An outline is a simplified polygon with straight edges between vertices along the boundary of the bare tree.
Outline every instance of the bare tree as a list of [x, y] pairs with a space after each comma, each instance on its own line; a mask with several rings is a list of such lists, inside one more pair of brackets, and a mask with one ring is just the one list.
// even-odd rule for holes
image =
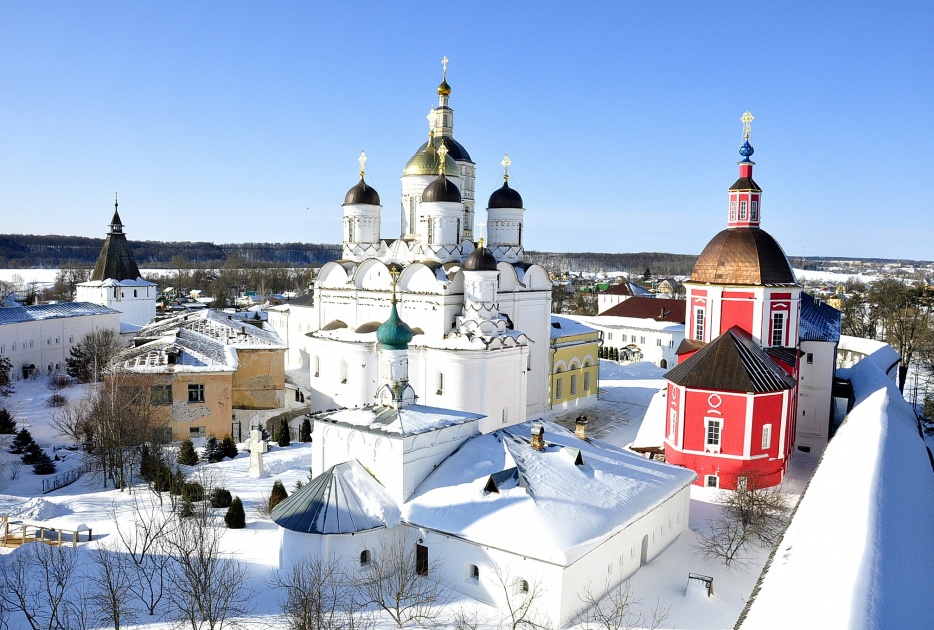
[[386, 532], [376, 552], [369, 555], [366, 562], [361, 563], [355, 582], [365, 604], [373, 604], [385, 611], [400, 628], [412, 622], [423, 623], [437, 618], [440, 607], [447, 603], [447, 591], [443, 583], [436, 580], [441, 568], [437, 562], [423, 564], [418, 561], [414, 547], [406, 542], [404, 533], [398, 528], [392, 532]]
[[125, 554], [130, 564], [131, 574], [131, 583], [129, 592], [140, 601], [150, 616], [154, 614], [165, 596], [169, 570], [172, 561], [168, 552], [167, 541], [173, 521], [167, 517], [161, 508], [161, 498], [158, 504], [152, 499], [153, 494], [135, 494], [131, 507], [130, 521], [132, 525], [128, 528], [121, 525], [127, 520], [123, 514], [119, 515], [115, 509], [110, 514], [115, 523], [119, 549]]
[[746, 546], [753, 541], [766, 548], [774, 545], [786, 521], [788, 512], [788, 498], [779, 486], [767, 486], [760, 475], [754, 472], [740, 472], [737, 491], [723, 491], [717, 501], [721, 508], [718, 515], [707, 520], [708, 530], [698, 534], [695, 551], [707, 559], [719, 558], [728, 566], [735, 564], [743, 567], [748, 559], [745, 552]]
[[89, 600], [96, 621], [118, 630], [125, 624], [134, 622], [137, 618], [135, 608], [130, 605], [130, 596], [133, 592], [135, 567], [119, 548], [102, 545], [90, 552], [97, 571], [89, 576], [91, 591]]
[[109, 375], [95, 391], [88, 408], [88, 421], [82, 424], [85, 430], [84, 439], [89, 446], [88, 457], [106, 487], [110, 481], [116, 489], [123, 490], [132, 486], [139, 471], [143, 444], [152, 441], [158, 428], [165, 426], [168, 418], [163, 408], [153, 403], [151, 395], [153, 380], [150, 376], [135, 375], [118, 371]]
[[5, 586], [0, 591], [0, 599], [8, 610], [20, 613], [31, 630], [55, 630], [68, 626], [68, 596], [78, 563], [75, 549], [38, 543], [24, 546], [14, 553], [13, 557], [0, 565], [0, 578]]
[[921, 293], [917, 287], [907, 283], [903, 280], [886, 278], [877, 282], [869, 289], [868, 299], [880, 315], [883, 339], [894, 347], [902, 358], [898, 370], [898, 387], [903, 392], [910, 364], [916, 353], [924, 354], [934, 343], [934, 327], [930, 307], [923, 303]]
[[539, 629], [552, 627], [550, 620], [537, 606], [544, 595], [544, 587], [541, 579], [536, 576], [528, 579], [514, 575], [508, 566], [497, 564], [492, 565], [493, 583], [502, 593], [508, 616], [505, 621], [512, 629], [525, 628]]
[[243, 564], [221, 552], [220, 541], [225, 530], [215, 525], [207, 502], [201, 501], [194, 505], [194, 513], [188, 517], [174, 516], [174, 525], [167, 539], [173, 563], [169, 576], [170, 585], [169, 596], [178, 613], [177, 621], [180, 627], [188, 626], [193, 630], [218, 630], [238, 626], [236, 618], [247, 614], [252, 608], [250, 602], [253, 593], [245, 585], [246, 569]]
[[373, 616], [359, 606], [360, 599], [357, 595], [352, 577], [346, 575], [335, 558], [329, 556], [324, 558], [305, 558], [285, 571], [274, 572], [267, 585], [283, 592], [283, 597], [278, 601], [287, 619], [289, 630], [360, 630], [374, 626]]
[[586, 607], [580, 618], [582, 626], [588, 630], [630, 630], [641, 629], [656, 630], [667, 619], [670, 609], [661, 607], [658, 603], [649, 613], [643, 612], [641, 602], [633, 596], [628, 580], [611, 590], [608, 583], [604, 587], [602, 597], [594, 593], [589, 585], [579, 597]]
[[51, 422], [52, 426], [60, 437], [66, 438], [77, 444], [83, 442], [88, 432], [90, 400], [86, 398], [77, 398], [71, 400], [63, 406], [55, 409], [51, 415]]

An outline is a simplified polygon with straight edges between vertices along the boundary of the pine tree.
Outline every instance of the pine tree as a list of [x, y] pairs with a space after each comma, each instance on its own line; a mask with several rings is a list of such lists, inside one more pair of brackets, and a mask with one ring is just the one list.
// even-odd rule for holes
[[6, 397], [13, 393], [14, 389], [11, 379], [12, 363], [9, 358], [1, 354], [0, 355], [0, 397]]
[[276, 480], [272, 488], [268, 502], [269, 506], [270, 513], [277, 505], [288, 497], [287, 491], [281, 481]]
[[6, 408], [0, 408], [0, 434], [16, 434], [16, 424], [13, 416]]
[[179, 464], [192, 466], [198, 463], [198, 456], [195, 450], [192, 442], [190, 438], [186, 438], [182, 443], [178, 454], [177, 461]]
[[30, 444], [34, 443], [34, 440], [27, 428], [22, 428], [16, 435], [11, 445], [10, 452], [14, 454], [22, 454]]
[[305, 417], [302, 422], [300, 432], [300, 437], [299, 441], [304, 443], [311, 442], [311, 424], [309, 418]]
[[188, 518], [194, 516], [194, 507], [192, 501], [186, 498], [183, 498], [180, 507], [179, 512], [179, 516], [183, 518]]
[[215, 488], [211, 491], [210, 498], [210, 503], [213, 508], [217, 508], [230, 507], [232, 500], [231, 493], [226, 488]]
[[221, 443], [221, 450], [224, 456], [233, 459], [239, 454], [236, 444], [228, 433], [224, 437]]
[[[45, 454], [42, 448], [37, 443], [33, 441], [26, 448], [21, 457], [22, 462], [27, 465], [33, 465], [40, 461]], [[48, 458], [47, 454], [45, 457]]]
[[210, 435], [206, 442], [205, 449], [201, 459], [210, 463], [215, 463], [220, 461], [225, 457], [216, 436]]
[[224, 519], [227, 527], [233, 529], [240, 529], [245, 528], [245, 514], [241, 499], [238, 497], [234, 497], [230, 504], [230, 505]]
[[155, 478], [157, 470], [157, 467], [152, 454], [147, 444], [143, 444], [140, 453], [140, 465], [139, 474], [140, 478], [147, 482], [152, 482]]
[[288, 419], [284, 416], [281, 420], [278, 433], [278, 438], [277, 442], [280, 447], [288, 447], [290, 444], [290, 429]]
[[56, 466], [49, 456], [43, 450], [39, 449], [36, 459], [33, 463], [33, 472], [37, 475], [45, 475], [54, 473], [56, 470]]

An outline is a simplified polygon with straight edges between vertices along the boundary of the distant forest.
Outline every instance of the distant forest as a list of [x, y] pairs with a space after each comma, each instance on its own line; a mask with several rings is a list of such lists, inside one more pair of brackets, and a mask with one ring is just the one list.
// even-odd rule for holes
[[624, 271], [642, 275], [648, 268], [652, 275], [664, 277], [671, 276], [684, 276], [690, 274], [697, 259], [697, 255], [692, 255], [652, 252], [628, 253], [555, 253], [532, 251], [527, 251], [525, 258], [527, 262], [539, 264], [551, 273], [561, 273], [565, 271], [595, 273], [614, 271]]
[[[258, 243], [216, 244], [208, 242], [182, 242], [136, 241], [130, 243], [139, 267], [155, 267], [166, 266], [183, 261], [197, 266], [220, 266], [230, 261], [242, 261], [246, 263], [268, 263], [299, 267], [317, 267], [340, 256], [340, 245], [305, 243]], [[104, 242], [101, 238], [50, 235], [46, 236], [2, 234], [0, 238], [0, 268], [58, 268], [68, 266], [94, 266]]]

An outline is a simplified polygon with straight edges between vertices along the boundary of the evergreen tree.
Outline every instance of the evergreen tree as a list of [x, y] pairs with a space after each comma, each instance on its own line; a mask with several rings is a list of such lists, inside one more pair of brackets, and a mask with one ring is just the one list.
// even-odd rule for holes
[[220, 461], [224, 458], [224, 454], [218, 441], [215, 435], [210, 435], [206, 442], [205, 449], [201, 459], [210, 463], [215, 463]]
[[185, 476], [177, 465], [174, 474], [171, 476], [169, 484], [169, 492], [173, 495], [180, 495], [186, 481]]
[[288, 419], [284, 416], [281, 420], [278, 433], [278, 439], [277, 441], [280, 447], [288, 447], [290, 444], [290, 429]]
[[30, 432], [26, 428], [22, 428], [16, 435], [11, 445], [10, 452], [14, 454], [22, 454], [30, 444], [34, 443], [33, 437], [32, 437]]
[[49, 456], [43, 450], [39, 449], [35, 460], [33, 463], [33, 472], [37, 475], [45, 475], [54, 473], [56, 470], [56, 466]]
[[277, 505], [288, 497], [287, 491], [281, 481], [277, 480], [274, 484], [272, 488], [268, 502], [269, 506], [270, 513]]
[[90, 332], [77, 343], [70, 351], [69, 357], [66, 358], [66, 373], [82, 383], [97, 382], [101, 374], [119, 349], [119, 340], [115, 332], [110, 329], [102, 329]]
[[6, 397], [13, 393], [14, 389], [11, 379], [12, 367], [12, 363], [9, 358], [1, 354], [0, 355], [0, 397]]
[[16, 424], [13, 416], [6, 408], [0, 408], [0, 434], [16, 434]]
[[192, 501], [188, 500], [188, 499], [184, 497], [180, 505], [179, 514], [180, 518], [188, 518], [194, 516], [194, 507]]
[[221, 443], [221, 450], [224, 456], [231, 459], [236, 458], [239, 452], [235, 443], [231, 436], [227, 433], [224, 437]]
[[198, 463], [198, 456], [195, 450], [191, 438], [186, 438], [182, 443], [178, 454], [177, 461], [179, 464], [192, 466]]
[[245, 514], [241, 499], [238, 497], [234, 497], [230, 504], [230, 505], [224, 519], [227, 527], [233, 529], [240, 529], [245, 528]]
[[230, 507], [232, 500], [231, 493], [226, 488], [214, 488], [210, 495], [210, 503], [213, 508], [219, 508]]
[[21, 457], [22, 462], [27, 465], [33, 465], [40, 461], [44, 454], [47, 459], [48, 457], [37, 443], [33, 441], [26, 448]]
[[201, 483], [194, 481], [186, 481], [183, 485], [181, 494], [183, 501], [192, 502], [196, 502], [204, 500], [204, 489]]
[[300, 437], [299, 441], [304, 443], [311, 442], [311, 424], [309, 418], [305, 417], [302, 422], [300, 432]]
[[139, 474], [140, 478], [147, 482], [154, 482], [157, 471], [157, 466], [154, 460], [154, 458], [147, 444], [143, 444], [140, 451], [140, 467]]

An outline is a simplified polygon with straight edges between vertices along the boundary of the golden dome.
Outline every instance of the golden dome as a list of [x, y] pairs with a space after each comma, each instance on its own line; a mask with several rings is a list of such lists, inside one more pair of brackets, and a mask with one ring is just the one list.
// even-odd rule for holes
[[771, 235], [759, 228], [741, 227], [726, 229], [717, 234], [708, 244], [699, 257], [692, 272], [691, 281], [699, 283], [749, 285], [796, 284], [796, 278], [785, 254], [780, 246]]
[[[426, 142], [407, 163], [404, 169], [403, 175], [439, 175], [439, 170], [440, 158], [437, 150], [431, 142]], [[444, 167], [444, 175], [450, 177], [460, 177], [460, 172], [454, 159], [449, 153], [445, 156]]]
[[451, 93], [451, 88], [449, 84], [444, 79], [439, 85], [437, 89], [438, 96], [449, 96]]

